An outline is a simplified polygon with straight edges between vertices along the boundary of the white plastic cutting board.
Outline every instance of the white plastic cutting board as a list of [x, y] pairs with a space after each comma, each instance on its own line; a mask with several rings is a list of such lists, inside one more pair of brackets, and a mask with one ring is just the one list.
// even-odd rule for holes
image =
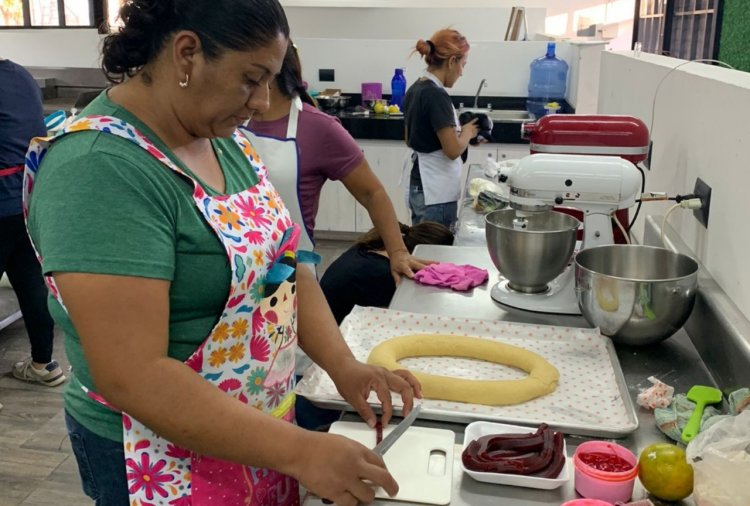
[[[412, 426], [399, 438], [383, 457], [388, 469], [399, 484], [399, 492], [396, 497], [391, 497], [380, 487], [376, 492], [377, 498], [441, 505], [449, 504], [451, 499], [454, 453], [454, 432], [447, 430]], [[356, 422], [334, 422], [328, 432], [342, 435], [357, 441], [370, 448], [376, 445], [376, 431], [365, 424]], [[396, 425], [390, 425], [383, 430], [383, 436], [387, 435]]]

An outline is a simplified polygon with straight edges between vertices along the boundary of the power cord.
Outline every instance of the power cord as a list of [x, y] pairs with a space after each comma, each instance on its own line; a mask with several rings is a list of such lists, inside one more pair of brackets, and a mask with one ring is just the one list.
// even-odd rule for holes
[[[624, 228], [622, 224], [616, 217], [616, 215], [614, 211], [611, 215], [612, 220], [614, 221], [621, 232], [623, 236], [626, 243], [626, 244], [630, 244], [631, 242], [629, 235], [629, 231]], [[640, 208], [640, 204], [639, 202], [639, 206]]]
[[[650, 150], [654, 126], [656, 103], [660, 89], [663, 83], [670, 74], [676, 70], [690, 63], [698, 62], [703, 63], [714, 63], [735, 71], [734, 67], [722, 61], [713, 59], [693, 59], [681, 63], [671, 68], [661, 79], [658, 83], [654, 93], [652, 104], [652, 109], [650, 122], [648, 130], [648, 144]], [[629, 234], [638, 216], [641, 209], [642, 202], [639, 200], [633, 217], [626, 229]], [[645, 193], [645, 173], [639, 165], [636, 165], [642, 176], [642, 183], [641, 192]]]
[[661, 231], [660, 235], [661, 241], [664, 247], [667, 248], [667, 245], [665, 239], [665, 229], [668, 219], [670, 215], [674, 210], [679, 208], [690, 209], [699, 209], [703, 206], [700, 198], [688, 198], [690, 199], [685, 199], [671, 206], [665, 215], [662, 221], [661, 227]]

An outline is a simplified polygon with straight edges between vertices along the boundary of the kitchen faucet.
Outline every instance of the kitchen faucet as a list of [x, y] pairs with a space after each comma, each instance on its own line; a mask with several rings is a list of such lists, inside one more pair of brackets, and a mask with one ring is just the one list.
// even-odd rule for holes
[[474, 101], [474, 108], [478, 108], [478, 99], [482, 88], [487, 86], [487, 81], [486, 79], [482, 79], [477, 90]]

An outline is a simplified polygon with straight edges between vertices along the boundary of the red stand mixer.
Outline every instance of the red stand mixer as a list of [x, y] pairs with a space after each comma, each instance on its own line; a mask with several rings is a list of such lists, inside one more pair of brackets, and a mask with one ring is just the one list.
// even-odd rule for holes
[[[547, 115], [533, 123], [527, 123], [522, 126], [522, 137], [530, 141], [530, 153], [593, 155], [618, 156], [627, 160], [636, 165], [647, 158], [649, 147], [649, 139], [648, 128], [640, 119], [629, 116], [607, 115]], [[627, 230], [629, 223], [629, 216], [627, 208], [616, 212], [616, 219]], [[558, 206], [557, 210], [583, 220], [583, 212], [577, 209]], [[615, 243], [626, 243], [625, 239], [619, 227], [613, 226]], [[580, 241], [582, 232], [578, 231]]]

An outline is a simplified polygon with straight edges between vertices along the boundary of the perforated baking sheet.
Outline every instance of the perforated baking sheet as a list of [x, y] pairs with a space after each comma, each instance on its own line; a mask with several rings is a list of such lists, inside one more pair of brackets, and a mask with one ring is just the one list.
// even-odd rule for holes
[[[357, 359], [366, 361], [371, 349], [379, 343], [396, 336], [423, 333], [471, 336], [493, 340], [525, 348], [541, 355], [560, 371], [559, 385], [553, 393], [518, 405], [500, 407], [425, 399], [420, 418], [467, 423], [478, 420], [535, 425], [544, 422], [556, 429], [571, 434], [614, 437], [624, 436], [638, 429], [638, 419], [611, 341], [594, 329], [562, 327], [446, 317], [376, 308], [355, 307], [354, 311], [342, 322], [341, 331]], [[526, 374], [514, 368], [479, 360], [448, 357], [420, 357], [406, 359], [400, 362], [407, 368], [433, 374], [472, 379], [520, 379]], [[343, 409], [352, 409], [343, 400], [325, 371], [313, 364], [305, 373], [297, 388], [297, 393], [322, 406]], [[373, 393], [369, 401], [375, 406], [379, 403]], [[396, 396], [393, 405], [399, 405], [400, 399]]]

